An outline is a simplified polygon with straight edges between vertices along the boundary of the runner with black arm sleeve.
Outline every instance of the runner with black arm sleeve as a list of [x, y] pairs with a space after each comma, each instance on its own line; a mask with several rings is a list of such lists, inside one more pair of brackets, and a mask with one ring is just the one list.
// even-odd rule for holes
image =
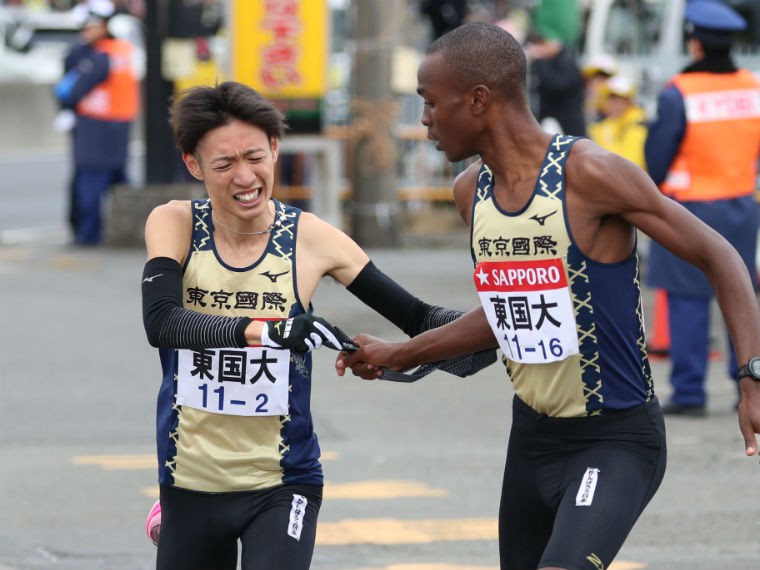
[[142, 278], [143, 317], [148, 341], [159, 350], [164, 377], [158, 395], [157, 439], [160, 497], [148, 520], [147, 531], [158, 545], [157, 570], [235, 570], [240, 546], [243, 570], [310, 567], [324, 482], [310, 408], [311, 351], [324, 345], [341, 350], [343, 335], [313, 312], [311, 300], [322, 277], [330, 276], [410, 336], [457, 318], [461, 313], [425, 304], [380, 271], [351, 237], [315, 216], [273, 199], [274, 173], [285, 122], [283, 115], [257, 92], [239, 83], [227, 82], [211, 87], [196, 87], [180, 94], [173, 103], [171, 118], [177, 144], [189, 173], [206, 186], [208, 199], [169, 202], [155, 208], [146, 222], [145, 237], [148, 258]]

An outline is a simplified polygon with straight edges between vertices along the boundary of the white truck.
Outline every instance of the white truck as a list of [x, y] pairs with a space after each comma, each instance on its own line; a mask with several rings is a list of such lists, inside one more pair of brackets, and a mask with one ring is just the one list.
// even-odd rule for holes
[[[688, 59], [685, 50], [683, 13], [688, 0], [591, 0], [586, 3], [588, 7], [583, 56], [587, 58], [601, 54], [607, 54], [615, 58], [622, 73], [639, 86], [640, 102], [650, 116], [654, 114], [657, 94], [668, 79], [687, 64]], [[733, 53], [738, 65], [749, 69], [760, 75], [760, 0], [724, 0], [747, 20], [748, 28], [738, 36]]]

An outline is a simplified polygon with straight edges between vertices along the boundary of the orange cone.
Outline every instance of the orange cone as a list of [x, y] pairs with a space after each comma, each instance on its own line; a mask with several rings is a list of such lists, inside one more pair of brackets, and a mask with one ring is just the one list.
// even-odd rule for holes
[[670, 339], [669, 320], [667, 298], [667, 292], [663, 289], [657, 289], [654, 293], [653, 322], [652, 333], [647, 345], [647, 350], [650, 357], [667, 357], [670, 349]]

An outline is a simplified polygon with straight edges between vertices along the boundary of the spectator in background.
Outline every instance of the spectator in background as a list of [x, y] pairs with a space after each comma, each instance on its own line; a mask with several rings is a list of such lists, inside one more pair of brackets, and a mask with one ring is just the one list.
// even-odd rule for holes
[[115, 5], [115, 9], [116, 13], [128, 14], [136, 17], [140, 19], [145, 19], [146, 4], [146, 0], [116, 0]]
[[[658, 97], [657, 118], [650, 126], [645, 148], [646, 163], [651, 176], [660, 189], [725, 237], [739, 252], [755, 285], [755, 264], [758, 215], [755, 193], [758, 157], [760, 153], [760, 82], [751, 72], [737, 68], [730, 54], [735, 33], [747, 27], [744, 19], [721, 1], [695, 0], [686, 5], [685, 15], [691, 64], [673, 78]], [[705, 416], [707, 401], [705, 383], [710, 345], [710, 308], [713, 291], [699, 268], [685, 262], [657, 244], [652, 242], [647, 280], [649, 285], [666, 290], [669, 313], [672, 397], [663, 409], [666, 414]], [[742, 376], [738, 373], [736, 355], [729, 339], [728, 374]]]
[[592, 124], [599, 121], [604, 118], [604, 113], [602, 107], [603, 98], [601, 92], [604, 85], [609, 78], [618, 74], [618, 67], [616, 62], [612, 56], [605, 54], [601, 54], [590, 57], [582, 66], [581, 70], [585, 86], [585, 115], [587, 124]]
[[55, 85], [55, 95], [63, 111], [56, 120], [60, 130], [72, 129], [73, 175], [70, 188], [69, 221], [73, 230], [75, 244], [94, 245], [102, 241], [102, 219], [101, 212], [103, 200], [112, 185], [126, 182], [127, 153], [131, 127], [139, 111], [139, 83], [134, 64], [133, 47], [129, 42], [115, 38], [109, 33], [108, 22], [114, 11], [113, 3], [102, 1], [88, 3], [88, 11], [81, 30], [79, 41], [69, 50], [64, 63], [64, 77]]
[[432, 36], [434, 40], [447, 32], [461, 25], [464, 21], [468, 13], [468, 9], [467, 0], [421, 0], [419, 7], [422, 14], [429, 18], [432, 28]]
[[600, 121], [589, 125], [589, 134], [591, 139], [603, 148], [626, 158], [641, 168], [646, 170], [646, 165], [644, 157], [644, 146], [647, 135], [647, 127], [645, 121], [645, 111], [634, 101], [638, 90], [626, 76], [618, 75], [606, 80], [600, 91], [601, 106], [606, 117]]
[[575, 0], [543, 0], [533, 13], [533, 31], [525, 47], [537, 96], [537, 119], [545, 125], [551, 120], [555, 120], [563, 133], [576, 136], [586, 136], [584, 109], [585, 92], [583, 78], [578, 64], [575, 46], [580, 34], [580, 11]]

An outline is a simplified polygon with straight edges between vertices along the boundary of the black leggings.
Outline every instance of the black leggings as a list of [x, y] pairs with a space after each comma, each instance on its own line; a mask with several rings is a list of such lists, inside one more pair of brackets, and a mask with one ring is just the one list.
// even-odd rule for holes
[[503, 484], [499, 521], [499, 544], [502, 570], [522, 570], [553, 566], [579, 570], [595, 570], [608, 567], [624, 542], [635, 522], [658, 488], [664, 476], [666, 461], [665, 427], [659, 403], [655, 400], [628, 410], [583, 418], [557, 419], [539, 415], [515, 396], [513, 407], [513, 420]]
[[162, 511], [161, 534], [156, 566], [157, 570], [236, 570], [239, 539], [242, 546], [242, 570], [307, 570], [311, 562], [315, 541], [317, 520], [322, 498], [322, 487], [309, 485], [285, 485], [260, 491], [225, 493], [200, 493], [162, 485], [159, 491]]

